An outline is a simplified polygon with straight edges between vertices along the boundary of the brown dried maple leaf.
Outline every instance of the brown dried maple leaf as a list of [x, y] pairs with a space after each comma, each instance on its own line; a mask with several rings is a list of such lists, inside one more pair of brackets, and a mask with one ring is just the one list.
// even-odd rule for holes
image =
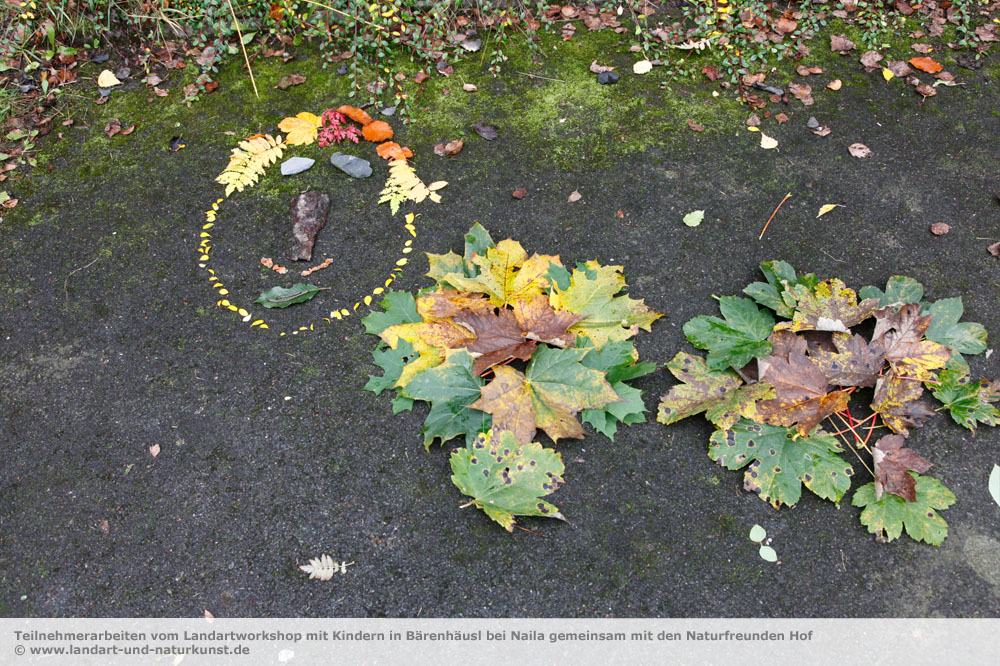
[[901, 376], [894, 368], [877, 381], [871, 409], [879, 414], [883, 423], [895, 433], [906, 436], [910, 427], [919, 427], [930, 417], [936, 413], [932, 408], [919, 400], [924, 390], [921, 381]]
[[825, 374], [799, 349], [791, 349], [786, 359], [770, 356], [762, 364], [761, 381], [773, 385], [776, 395], [775, 399], [760, 401], [757, 405], [758, 412], [766, 423], [773, 425], [796, 426], [800, 434], [806, 435], [824, 419], [836, 412], [846, 409], [849, 397], [845, 391], [827, 392], [829, 384]]
[[900, 375], [928, 379], [931, 370], [944, 367], [951, 355], [950, 350], [945, 346], [922, 338], [931, 321], [931, 315], [921, 316], [919, 304], [906, 304], [900, 308], [899, 312], [893, 312], [892, 306], [875, 311], [876, 326], [872, 336], [871, 346], [873, 350], [881, 350]]
[[904, 438], [900, 435], [888, 435], [879, 439], [872, 450], [874, 467], [876, 499], [881, 499], [884, 492], [895, 494], [909, 502], [916, 501], [915, 480], [907, 471], [911, 470], [922, 474], [929, 470], [932, 464], [912, 450], [903, 446]]
[[879, 372], [885, 364], [884, 353], [880, 350], [872, 350], [866, 340], [860, 335], [851, 336], [843, 333], [833, 333], [833, 341], [837, 348], [837, 353], [821, 350], [811, 352], [810, 356], [812, 361], [823, 373], [829, 383], [838, 386], [849, 386], [870, 387], [875, 386]]

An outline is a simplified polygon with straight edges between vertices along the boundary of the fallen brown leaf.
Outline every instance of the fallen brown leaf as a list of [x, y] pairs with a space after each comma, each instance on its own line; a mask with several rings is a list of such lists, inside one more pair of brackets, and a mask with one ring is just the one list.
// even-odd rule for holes
[[447, 142], [444, 141], [436, 143], [433, 148], [436, 155], [443, 156], [453, 156], [461, 152], [464, 146], [464, 141], [460, 139]]
[[995, 257], [1000, 257], [1000, 241], [989, 246], [987, 249], [990, 254]]
[[154, 87], [153, 90], [154, 94], [158, 97], [164, 97], [168, 95], [169, 91], [168, 89], [158, 88], [160, 87]]
[[854, 143], [849, 146], [849, 151], [851, 155], [857, 158], [867, 158], [873, 156], [873, 151], [865, 145], [861, 143]]
[[926, 55], [932, 52], [934, 48], [930, 45], [925, 43], [915, 43], [911, 44], [911, 48], [918, 53]]
[[277, 89], [286, 90], [290, 87], [304, 83], [306, 81], [306, 77], [298, 74], [291, 74], [280, 79], [275, 87]]
[[882, 55], [875, 51], [867, 51], [861, 56], [860, 61], [868, 73], [880, 67], [879, 62], [883, 59]]
[[605, 72], [612, 71], [616, 68], [613, 66], [607, 66], [598, 64], [597, 60], [594, 60], [590, 65], [589, 69], [592, 73], [599, 74]]
[[690, 119], [687, 123], [690, 129], [696, 132], [702, 132], [706, 129], [704, 126], [697, 123]]
[[950, 230], [950, 226], [946, 223], [940, 222], [936, 222], [931, 225], [930, 230], [931, 233], [939, 236], [947, 234]]
[[512, 197], [519, 200], [524, 198], [526, 196], [527, 192], [526, 188], [520, 187], [512, 191]]
[[414, 82], [419, 84], [428, 79], [429, 75], [423, 71], [419, 71], [414, 77]]
[[121, 130], [120, 133], [121, 136], [125, 136], [131, 134], [136, 129], [136, 125], [133, 125], [129, 127]]
[[161, 448], [160, 448], [159, 444], [155, 444], [149, 447], [149, 451], [152, 457], [157, 457], [160, 452]]
[[467, 92], [474, 92], [478, 91], [478, 87], [474, 84], [469, 83], [465, 83], [464, 85], [463, 83], [463, 90]]
[[810, 85], [806, 84], [802, 84], [790, 83], [788, 86], [789, 91], [806, 106], [814, 104], [814, 99], [812, 96], [812, 89]]
[[811, 130], [815, 135], [819, 136], [824, 137], [830, 134], [833, 130], [828, 126], [822, 126], [815, 129]]
[[110, 138], [121, 132], [122, 128], [119, 119], [116, 118], [111, 120], [105, 125], [104, 130], [105, 134]]
[[816, 66], [811, 67], [803, 65], [798, 65], [796, 68], [796, 72], [801, 76], [805, 76], [817, 74], [822, 74], [824, 70], [820, 67]]
[[774, 118], [779, 124], [783, 124], [789, 120], [789, 118], [784, 112], [780, 112], [775, 114]]
[[838, 35], [833, 35], [830, 39], [830, 46], [831, 50], [843, 53], [851, 50], [855, 48], [855, 44], [844, 36]]
[[582, 197], [578, 190], [574, 190], [568, 197], [567, 202], [575, 202], [581, 199]]

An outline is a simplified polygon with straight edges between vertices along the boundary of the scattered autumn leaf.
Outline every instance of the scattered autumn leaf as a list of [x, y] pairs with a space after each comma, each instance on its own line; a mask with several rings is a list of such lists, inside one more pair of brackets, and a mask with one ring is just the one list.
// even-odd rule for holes
[[103, 70], [98, 77], [97, 81], [97, 85], [102, 88], [108, 88], [121, 85], [121, 81], [109, 70]]
[[460, 139], [447, 142], [442, 141], [434, 144], [433, 149], [435, 154], [441, 156], [453, 156], [461, 152], [464, 146], [464, 141]]
[[850, 145], [848, 149], [851, 155], [857, 158], [867, 158], [873, 156], [874, 152], [865, 145], [861, 143], [855, 143]]
[[995, 257], [1000, 257], [1000, 242], [996, 242], [998, 243], [994, 243], [987, 247], [988, 252]]
[[652, 68], [652, 63], [648, 59], [644, 59], [636, 62], [633, 66], [633, 73], [640, 75], [648, 73]]
[[690, 119], [687, 123], [690, 129], [696, 132], [702, 132], [706, 129], [704, 126], [697, 123]]
[[824, 204], [820, 209], [816, 217], [818, 218], [832, 211], [837, 207], [843, 207], [843, 205], [837, 204]]
[[365, 127], [366, 126], [374, 121], [372, 119], [368, 113], [355, 107], [348, 105], [343, 105], [337, 109], [337, 111]]
[[581, 193], [577, 190], [574, 190], [568, 197], [567, 201], [571, 203], [580, 200], [582, 197]]
[[776, 149], [778, 146], [778, 141], [762, 132], [761, 133], [760, 147], [764, 149]]
[[383, 142], [392, 139], [394, 133], [390, 125], [384, 121], [373, 121], [363, 125], [362, 133], [365, 139], [372, 142]]
[[928, 54], [932, 52], [934, 48], [930, 45], [925, 43], [915, 43], [911, 44], [911, 48], [918, 53], [923, 54]]
[[915, 86], [915, 90], [921, 95], [926, 98], [937, 94], [937, 90], [933, 87], [924, 83], [920, 83]]
[[149, 451], [152, 457], [157, 457], [160, 452], [161, 448], [160, 448], [159, 444], [155, 444], [149, 447]]
[[936, 222], [931, 225], [930, 230], [932, 234], [939, 236], [947, 234], [950, 230], [950, 226], [946, 223], [942, 222]]
[[132, 133], [133, 133], [136, 128], [136, 125], [132, 125], [127, 128], [125, 128], [121, 130], [119, 135], [122, 136], [126, 136]]
[[408, 148], [402, 147], [397, 143], [391, 141], [387, 141], [378, 145], [376, 149], [377, 154], [384, 159], [393, 160], [405, 160], [413, 155], [412, 151]]
[[933, 74], [943, 69], [942, 65], [941, 65], [932, 59], [927, 57], [914, 57], [908, 61], [910, 65], [922, 71]]
[[105, 134], [110, 138], [122, 131], [121, 130], [121, 125], [119, 120], [116, 118], [111, 120], [105, 125], [104, 130]]
[[895, 77], [894, 73], [888, 68], [883, 67], [881, 71], [884, 79], [887, 83]]
[[814, 104], [814, 99], [812, 95], [812, 89], [810, 85], [804, 84], [790, 83], [788, 86], [789, 91], [806, 106]]
[[463, 90], [467, 92], [476, 92], [478, 91], [478, 87], [474, 84], [469, 83], [465, 83], [464, 85], [463, 83]]
[[423, 71], [419, 71], [414, 77], [414, 82], [418, 84], [422, 83], [429, 78], [429, 74]]
[[832, 35], [830, 39], [830, 50], [844, 53], [855, 48], [855, 44], [844, 36], [838, 35]]
[[831, 90], [836, 91], [840, 90], [843, 84], [840, 79], [835, 79], [827, 84], [827, 88]]
[[321, 117], [308, 112], [302, 112], [293, 117], [287, 117], [281, 120], [278, 124], [279, 129], [286, 133], [285, 141], [289, 145], [310, 145], [316, 140], [319, 128], [322, 122]]
[[914, 73], [912, 69], [905, 61], [888, 61], [887, 67], [894, 76], [902, 78]]
[[158, 97], [166, 97], [170, 91], [167, 89], [159, 88], [154, 86], [153, 91], [154, 95]]
[[819, 74], [823, 74], [823, 69], [818, 66], [814, 66], [798, 65], [796, 68], [796, 72], [801, 76], [805, 76]]
[[489, 141], [495, 140], [499, 136], [497, 128], [491, 125], [486, 125], [480, 122], [476, 122], [471, 125], [472, 129], [480, 136], [486, 140]]
[[864, 67], [866, 72], [871, 72], [879, 67], [879, 62], [883, 59], [882, 55], [875, 51], [867, 51], [861, 56], [860, 61]]
[[519, 200], [524, 198], [526, 196], [527, 192], [526, 188], [522, 187], [519, 187], [512, 192], [512, 197]]
[[597, 60], [594, 60], [590, 65], [589, 69], [592, 73], [599, 74], [605, 72], [612, 71], [616, 68], [613, 66], [607, 66], [598, 64]]
[[789, 117], [783, 112], [778, 112], [774, 117], [778, 124], [783, 124], [789, 120]]
[[932, 464], [912, 450], [903, 446], [905, 441], [901, 434], [885, 435], [877, 441], [872, 451], [874, 467], [876, 499], [880, 499], [885, 492], [897, 495], [909, 502], [916, 501], [916, 483], [914, 478], [907, 472], [911, 470], [922, 474], [929, 470]]

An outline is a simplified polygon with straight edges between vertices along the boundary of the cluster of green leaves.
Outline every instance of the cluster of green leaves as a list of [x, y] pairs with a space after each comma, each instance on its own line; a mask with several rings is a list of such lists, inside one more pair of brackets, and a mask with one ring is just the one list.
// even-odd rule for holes
[[[384, 311], [374, 311], [363, 319], [366, 331], [381, 338], [373, 358], [384, 374], [371, 377], [365, 388], [377, 394], [393, 389], [393, 413], [411, 409], [418, 399], [431, 405], [422, 430], [425, 446], [464, 436], [467, 448], [451, 457], [456, 485], [509, 531], [515, 515], [561, 516], [553, 506], [535, 500], [542, 482], [551, 493], [561, 482], [562, 467], [557, 454], [532, 441], [540, 429], [554, 441], [585, 436], [580, 419], [613, 440], [619, 424], [628, 425], [645, 421], [641, 392], [626, 382], [656, 370], [653, 363], [641, 362], [630, 338], [662, 316], [621, 292], [626, 285], [620, 266], [602, 266], [594, 261], [578, 264], [571, 271], [563, 266], [558, 256], [529, 254], [511, 238], [495, 244], [487, 231], [477, 223], [465, 236], [464, 253], [428, 254], [429, 273], [436, 284], [416, 294], [389, 292], [380, 304]], [[501, 453], [481, 454], [502, 444]]]
[[[957, 424], [974, 431], [978, 424], [1000, 424], [1000, 380], [971, 382], [969, 365], [962, 356], [985, 352], [987, 331], [978, 323], [960, 322], [964, 310], [961, 297], [924, 302], [922, 284], [910, 278], [894, 275], [884, 289], [866, 286], [857, 293], [837, 279], [819, 281], [814, 274], [798, 275], [788, 263], [776, 261], [760, 264], [765, 279], [745, 287], [743, 296], [719, 298], [720, 317], [702, 315], [689, 320], [682, 329], [693, 346], [708, 352], [705, 358], [680, 351], [666, 367], [681, 382], [660, 399], [658, 421], [667, 425], [701, 412], [718, 429], [711, 435], [708, 456], [729, 469], [745, 469], [744, 486], [777, 508], [799, 502], [803, 485], [819, 497], [838, 503], [850, 488], [854, 470], [844, 454], [850, 447], [876, 478], [856, 491], [851, 504], [862, 507], [861, 522], [873, 533], [892, 541], [905, 531], [912, 538], [939, 546], [947, 534], [947, 523], [935, 512], [954, 503], [954, 496], [938, 481], [924, 474], [932, 465], [903, 444], [906, 437], [936, 412], [921, 400], [926, 387]], [[870, 445], [847, 408], [852, 394], [863, 388], [873, 388], [870, 418], [892, 432]], [[850, 329], [874, 317], [875, 326], [868, 339]], [[854, 442], [837, 440], [843, 428], [855, 435]], [[829, 433], [821, 424], [829, 419], [837, 427]], [[832, 421], [834, 416], [843, 416], [841, 426]], [[860, 455], [867, 451], [871, 466]]]

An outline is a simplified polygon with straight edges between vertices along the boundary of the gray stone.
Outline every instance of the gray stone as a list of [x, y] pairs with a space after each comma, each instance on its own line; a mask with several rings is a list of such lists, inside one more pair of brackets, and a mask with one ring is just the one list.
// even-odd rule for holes
[[395, 114], [396, 110], [396, 106], [394, 106], [384, 108], [380, 111], [383, 116], [391, 117]]
[[807, 121], [807, 127], [811, 129], [816, 129], [819, 127], [819, 123], [815, 117], [810, 116]]
[[344, 154], [339, 152], [334, 152], [330, 158], [330, 162], [335, 166], [354, 178], [366, 178], [372, 175], [372, 168], [370, 163], [366, 160], [353, 156]]
[[315, 160], [309, 158], [299, 157], [291, 157], [280, 165], [281, 174], [284, 176], [294, 175], [305, 171], [311, 168], [314, 164]]

